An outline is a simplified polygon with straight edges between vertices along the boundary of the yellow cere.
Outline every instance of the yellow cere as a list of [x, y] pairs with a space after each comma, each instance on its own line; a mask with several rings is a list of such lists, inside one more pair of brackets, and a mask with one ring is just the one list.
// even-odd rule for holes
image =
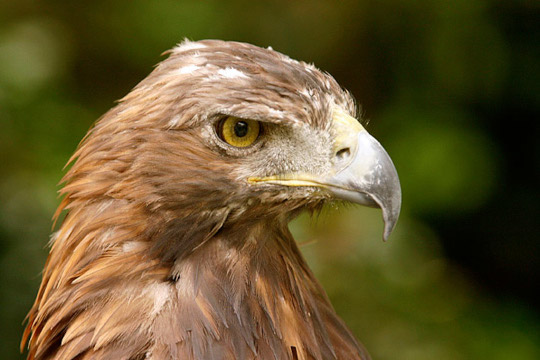
[[355, 118], [347, 114], [345, 111], [338, 107], [333, 108], [333, 119], [334, 127], [337, 127], [341, 129], [348, 129], [344, 132], [350, 133], [348, 132], [354, 132], [356, 133], [365, 130], [359, 121]]
[[242, 148], [253, 144], [260, 134], [260, 125], [258, 121], [234, 117], [230, 116], [223, 120], [220, 127], [221, 136], [224, 141], [233, 146]]

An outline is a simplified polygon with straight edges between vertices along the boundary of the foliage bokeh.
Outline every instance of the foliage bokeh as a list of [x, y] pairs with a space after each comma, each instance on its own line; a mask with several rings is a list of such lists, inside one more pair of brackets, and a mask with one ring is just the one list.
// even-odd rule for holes
[[17, 359], [23, 319], [36, 294], [46, 254], [52, 214], [59, 201], [56, 195], [62, 167], [91, 124], [137, 83], [163, 58], [158, 55], [183, 39], [215, 38], [244, 41], [273, 48], [295, 58], [311, 62], [330, 73], [359, 100], [370, 130], [390, 152], [400, 175], [404, 194], [402, 218], [389, 243], [381, 243], [381, 215], [375, 210], [344, 206], [330, 207], [313, 218], [302, 216], [290, 225], [305, 255], [343, 318], [376, 359], [540, 359], [539, 299], [535, 289], [539, 283], [538, 206], [538, 120], [540, 113], [540, 6], [533, 1], [459, 0], [450, 2], [441, 0], [279, 1], [270, 2], [177, 0], [5, 1], [0, 4], [0, 347], [4, 359]]

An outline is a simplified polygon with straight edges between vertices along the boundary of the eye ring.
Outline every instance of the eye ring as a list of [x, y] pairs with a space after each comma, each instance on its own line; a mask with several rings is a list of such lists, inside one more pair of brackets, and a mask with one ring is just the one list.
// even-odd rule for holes
[[259, 121], [248, 119], [244, 119], [232, 116], [229, 116], [218, 122], [217, 133], [221, 140], [232, 146], [239, 148], [244, 148], [253, 144], [260, 136], [262, 127]]

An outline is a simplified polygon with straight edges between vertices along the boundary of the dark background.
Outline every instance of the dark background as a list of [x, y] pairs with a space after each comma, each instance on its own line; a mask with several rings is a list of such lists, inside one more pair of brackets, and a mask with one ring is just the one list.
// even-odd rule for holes
[[339, 313], [377, 359], [540, 359], [539, 282], [539, 207], [540, 29], [540, 3], [536, 1], [455, 0], [273, 1], [130, 0], [54, 1], [0, 1], [0, 355], [4, 359], [20, 359], [17, 348], [25, 315], [34, 300], [46, 254], [52, 214], [59, 201], [56, 195], [64, 164], [92, 123], [152, 70], [162, 53], [186, 37], [195, 40], [209, 38], [244, 41], [275, 49], [327, 71], [354, 94], [369, 121], [368, 129], [386, 148], [397, 166], [403, 189], [403, 214], [389, 243], [380, 242], [382, 227], [379, 212], [355, 207], [326, 210], [314, 220], [304, 215], [290, 226]]

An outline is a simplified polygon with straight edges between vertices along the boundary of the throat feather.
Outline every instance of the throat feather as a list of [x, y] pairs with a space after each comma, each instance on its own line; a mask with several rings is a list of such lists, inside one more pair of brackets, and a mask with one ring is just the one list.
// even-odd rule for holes
[[[205, 353], [224, 346], [233, 354], [247, 353], [247, 358], [261, 358], [261, 352], [269, 351], [274, 359], [331, 359], [341, 352], [359, 354], [358, 344], [336, 315], [321, 288], [305, 264], [286, 227], [277, 231], [254, 229], [250, 232], [244, 232], [242, 238], [234, 238], [241, 233], [221, 232], [191, 255], [176, 262], [172, 269], [176, 292], [175, 306], [160, 316], [177, 318], [177, 326], [184, 329], [181, 339], [191, 339], [192, 353]], [[163, 336], [156, 333], [156, 339]], [[336, 334], [341, 338], [337, 342]]]

